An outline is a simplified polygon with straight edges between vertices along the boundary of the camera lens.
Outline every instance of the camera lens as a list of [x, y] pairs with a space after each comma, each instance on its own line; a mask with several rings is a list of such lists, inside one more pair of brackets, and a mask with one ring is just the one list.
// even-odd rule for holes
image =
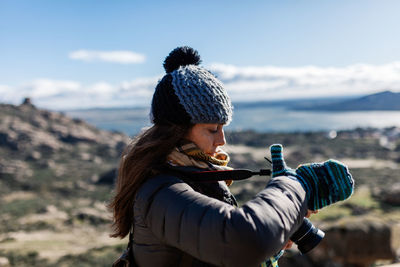
[[306, 218], [304, 218], [304, 220], [302, 224], [298, 230], [294, 233], [290, 239], [295, 243], [297, 244], [299, 251], [303, 254], [307, 253], [320, 243], [320, 241], [324, 238], [325, 234], [324, 232], [314, 226], [311, 222], [311, 221]]

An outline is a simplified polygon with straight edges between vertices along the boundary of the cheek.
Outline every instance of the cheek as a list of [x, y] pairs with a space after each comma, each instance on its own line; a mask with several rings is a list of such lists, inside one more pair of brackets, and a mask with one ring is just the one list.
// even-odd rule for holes
[[199, 145], [201, 148], [206, 149], [210, 148], [212, 146], [213, 142], [213, 140], [211, 136], [206, 134], [204, 134], [200, 136], [198, 140], [200, 144]]
[[205, 152], [209, 152], [211, 149], [213, 145], [213, 137], [206, 133], [198, 133], [190, 136], [191, 137], [190, 140], [196, 144], [199, 148]]

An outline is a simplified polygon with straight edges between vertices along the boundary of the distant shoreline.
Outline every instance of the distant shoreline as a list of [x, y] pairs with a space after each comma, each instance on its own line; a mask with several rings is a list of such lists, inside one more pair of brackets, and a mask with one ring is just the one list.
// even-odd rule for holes
[[[293, 110], [283, 106], [275, 106], [269, 107], [258, 106], [254, 107], [235, 107], [233, 119], [230, 125], [224, 128], [228, 131], [239, 131], [252, 130], [258, 132], [281, 132], [285, 133], [298, 132], [311, 132], [348, 130], [358, 128], [383, 128], [395, 126], [400, 127], [400, 111], [348, 111], [344, 112], [320, 111], [313, 111]], [[148, 108], [135, 109], [106, 109], [71, 111], [65, 113], [69, 116], [76, 118], [82, 119], [95, 126], [102, 129], [122, 132], [130, 136], [135, 135], [140, 132], [143, 127], [151, 126]]]

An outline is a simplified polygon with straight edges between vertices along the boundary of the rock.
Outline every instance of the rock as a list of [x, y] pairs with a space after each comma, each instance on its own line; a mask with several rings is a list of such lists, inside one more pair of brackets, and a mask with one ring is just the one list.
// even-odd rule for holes
[[395, 183], [389, 188], [384, 190], [380, 193], [380, 197], [382, 201], [386, 203], [391, 205], [400, 206], [400, 183]]
[[42, 159], [44, 160], [40, 160], [37, 164], [38, 167], [44, 169], [50, 169], [48, 168], [52, 169], [56, 167], [56, 162], [55, 164], [54, 160], [50, 159]]
[[0, 267], [7, 267], [11, 266], [9, 261], [8, 259], [4, 257], [0, 257]]
[[392, 245], [393, 247], [396, 251], [396, 262], [400, 262], [400, 222], [396, 223], [398, 224], [393, 225], [392, 230]]
[[40, 116], [34, 116], [30, 119], [30, 123], [35, 127], [41, 129], [46, 129], [48, 127], [49, 123], [49, 122], [42, 117]]
[[31, 98], [28, 97], [24, 99], [22, 105], [28, 105], [33, 106], [31, 99]]
[[115, 146], [116, 152], [119, 155], [121, 155], [126, 148], [128, 144], [125, 140], [125, 142], [123, 141], [118, 141]]
[[117, 167], [112, 169], [102, 174], [99, 178], [97, 182], [97, 184], [101, 184], [112, 185], [114, 184], [118, 175]]
[[50, 133], [46, 129], [38, 128], [27, 121], [15, 116], [16, 117], [6, 117], [0, 124], [0, 145], [14, 150], [22, 153], [26, 153], [26, 151], [37, 150], [41, 146], [45, 146], [49, 148], [52, 152], [59, 149], [64, 146]]
[[86, 152], [82, 152], [84, 153], [80, 153], [79, 157], [83, 160], [85, 161], [89, 161], [91, 159], [92, 155]]
[[37, 161], [41, 159], [41, 153], [37, 151], [32, 151], [28, 153], [26, 157], [26, 160], [31, 161]]
[[0, 157], [0, 177], [5, 174], [11, 175], [15, 178], [14, 179], [19, 181], [28, 180], [33, 174], [33, 172], [29, 165], [25, 162], [20, 160], [13, 160], [1, 159]]
[[18, 144], [16, 140], [14, 140], [13, 136], [11, 136], [9, 135], [13, 135], [13, 133], [5, 132], [0, 132], [0, 146], [5, 146], [13, 150], [18, 150]]
[[91, 224], [92, 225], [98, 225], [108, 223], [110, 222], [110, 217], [103, 211], [93, 208], [80, 208], [75, 212], [74, 217], [79, 220], [81, 221], [85, 221]]
[[379, 260], [395, 260], [396, 254], [391, 242], [393, 235], [391, 225], [381, 221], [369, 219], [357, 218], [358, 219], [345, 220], [323, 229], [326, 235], [318, 247], [311, 253], [310, 257], [317, 261], [321, 260], [315, 255], [322, 255], [329, 256], [330, 260], [349, 266], [369, 266]]

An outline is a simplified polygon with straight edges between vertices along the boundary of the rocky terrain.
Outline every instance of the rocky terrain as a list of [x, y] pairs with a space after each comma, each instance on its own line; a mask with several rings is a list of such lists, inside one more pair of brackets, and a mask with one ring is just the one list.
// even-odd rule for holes
[[[28, 103], [18, 106], [0, 104], [0, 257], [7, 259], [12, 266], [44, 266], [53, 264], [64, 256], [85, 253], [91, 249], [122, 243], [108, 237], [110, 217], [105, 205], [111, 195], [111, 184], [104, 185], [101, 181], [102, 176], [117, 165], [119, 155], [131, 139], [122, 133], [102, 131], [80, 120], [70, 118], [60, 113], [37, 109]], [[68, 262], [68, 259], [62, 258], [59, 263]], [[72, 266], [68, 263], [64, 266]]]
[[[120, 154], [131, 139], [122, 133], [99, 130], [83, 121], [71, 118], [61, 113], [38, 109], [28, 101], [18, 106], [0, 104], [0, 266], [109, 266], [125, 246], [127, 240], [117, 240], [109, 238], [110, 213], [106, 210], [106, 203], [110, 198]], [[228, 144], [225, 148], [230, 154], [232, 167], [255, 169], [270, 167], [264, 157], [268, 156], [267, 149], [273, 143], [282, 143], [288, 165], [294, 167], [301, 163], [324, 160], [334, 158], [348, 164], [356, 181], [356, 191], [351, 199], [322, 210], [311, 218], [314, 224], [325, 232], [326, 236], [320, 245], [307, 255], [299, 255], [296, 249], [289, 250], [280, 262], [280, 266], [370, 266], [396, 262], [400, 255], [400, 128], [388, 128], [384, 129], [358, 129], [336, 132], [286, 133], [226, 132]], [[248, 180], [234, 183], [231, 188], [242, 204], [264, 187], [268, 179], [264, 177], [254, 177]]]

